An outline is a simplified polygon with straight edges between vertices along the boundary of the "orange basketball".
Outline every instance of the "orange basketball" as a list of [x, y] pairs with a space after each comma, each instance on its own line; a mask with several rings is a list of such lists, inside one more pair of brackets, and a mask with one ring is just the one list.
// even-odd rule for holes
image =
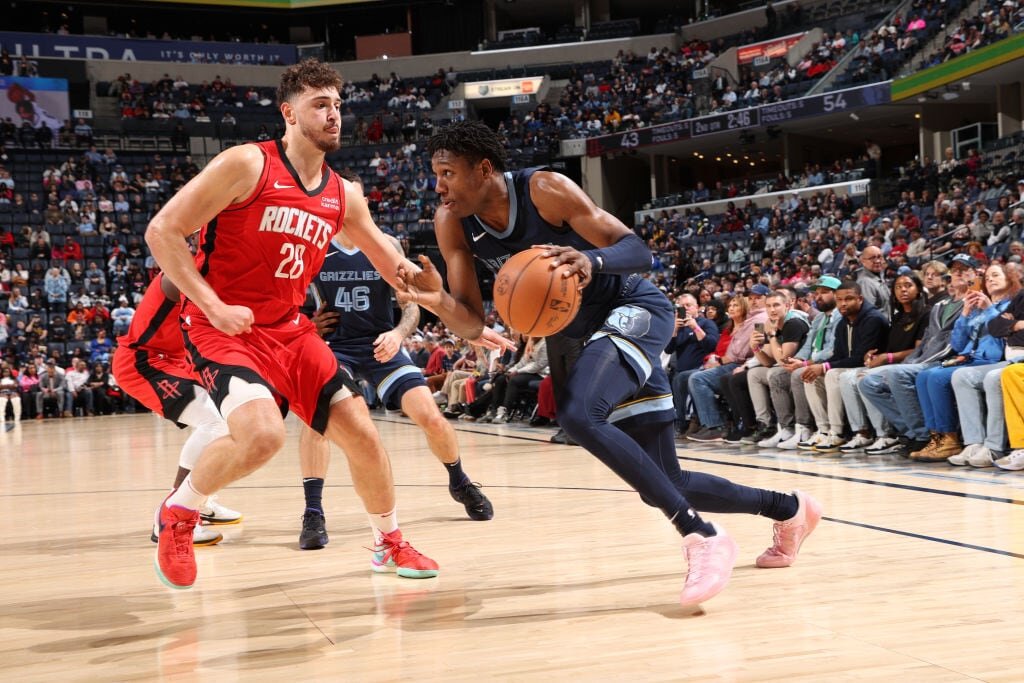
[[576, 315], [580, 307], [579, 276], [563, 277], [569, 267], [564, 264], [554, 269], [550, 268], [552, 258], [543, 256], [545, 248], [535, 247], [515, 254], [504, 264], [499, 272], [494, 285], [494, 301], [496, 310], [506, 324], [525, 335], [543, 337], [557, 333], [569, 324]]

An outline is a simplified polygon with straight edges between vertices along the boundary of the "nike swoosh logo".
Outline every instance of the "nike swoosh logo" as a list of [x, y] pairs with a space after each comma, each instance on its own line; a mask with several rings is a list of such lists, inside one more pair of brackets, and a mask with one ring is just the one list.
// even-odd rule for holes
[[486, 231], [485, 233], [475, 234], [471, 237], [475, 243], [487, 235]]
[[293, 324], [298, 325], [303, 316], [302, 315], [301, 313], [300, 313], [293, 322]]
[[292, 189], [296, 186], [290, 185], [281, 185], [278, 180], [277, 182], [276, 179], [274, 183], [274, 188], [277, 189]]

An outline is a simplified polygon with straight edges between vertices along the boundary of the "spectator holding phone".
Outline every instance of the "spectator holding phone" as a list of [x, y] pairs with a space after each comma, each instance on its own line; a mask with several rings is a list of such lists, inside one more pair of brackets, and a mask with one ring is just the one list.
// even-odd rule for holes
[[719, 340], [720, 334], [716, 323], [702, 315], [695, 297], [687, 293], [679, 296], [676, 300], [675, 335], [669, 342], [665, 349], [666, 353], [673, 354], [675, 371], [672, 380], [673, 399], [676, 413], [676, 428], [684, 437], [699, 430], [700, 424], [693, 409], [689, 406], [689, 394], [688, 383], [690, 376], [701, 369], [706, 356], [714, 352]]

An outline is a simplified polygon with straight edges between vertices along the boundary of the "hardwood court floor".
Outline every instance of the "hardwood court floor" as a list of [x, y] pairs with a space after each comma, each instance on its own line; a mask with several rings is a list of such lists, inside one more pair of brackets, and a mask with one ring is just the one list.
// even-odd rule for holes
[[244, 524], [222, 528], [228, 539], [217, 547], [197, 549], [200, 579], [191, 591], [170, 591], [154, 575], [148, 520], [172, 478], [184, 433], [150, 415], [35, 422], [0, 435], [0, 681], [174, 681], [603, 680], [784, 680], [1019, 681], [1024, 679], [1024, 503], [1024, 475], [1003, 472], [954, 470], [946, 465], [908, 467], [904, 461], [785, 455], [728, 447], [680, 448], [682, 464], [764, 487], [805, 489], [823, 500], [827, 515], [792, 569], [756, 570], [752, 561], [770, 542], [770, 521], [747, 516], [715, 516], [740, 542], [740, 559], [730, 586], [696, 615], [681, 613], [677, 601], [684, 573], [678, 538], [665, 521], [585, 451], [546, 443], [550, 431], [458, 423], [467, 469], [496, 504], [492, 522], [471, 522], [447, 495], [445, 475], [416, 428], [399, 417], [381, 415], [378, 424], [393, 459], [403, 529], [416, 546], [441, 562], [441, 577], [419, 582], [368, 571], [368, 531], [339, 453], [324, 497], [332, 543], [323, 551], [299, 552], [296, 542], [303, 502], [294, 439], [266, 468], [222, 493], [222, 502], [246, 513]]

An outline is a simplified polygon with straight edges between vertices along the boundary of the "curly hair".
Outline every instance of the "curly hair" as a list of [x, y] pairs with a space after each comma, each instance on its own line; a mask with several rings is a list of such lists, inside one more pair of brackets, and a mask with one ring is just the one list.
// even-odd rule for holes
[[427, 151], [431, 157], [439, 151], [444, 150], [468, 160], [472, 165], [484, 159], [488, 159], [497, 171], [506, 171], [504, 149], [496, 133], [483, 123], [476, 121], [461, 121], [448, 125], [437, 132], [427, 141]]
[[318, 89], [333, 87], [340, 92], [342, 85], [341, 77], [335, 69], [328, 64], [313, 58], [309, 58], [289, 67], [282, 73], [277, 91], [278, 106], [307, 88]]

